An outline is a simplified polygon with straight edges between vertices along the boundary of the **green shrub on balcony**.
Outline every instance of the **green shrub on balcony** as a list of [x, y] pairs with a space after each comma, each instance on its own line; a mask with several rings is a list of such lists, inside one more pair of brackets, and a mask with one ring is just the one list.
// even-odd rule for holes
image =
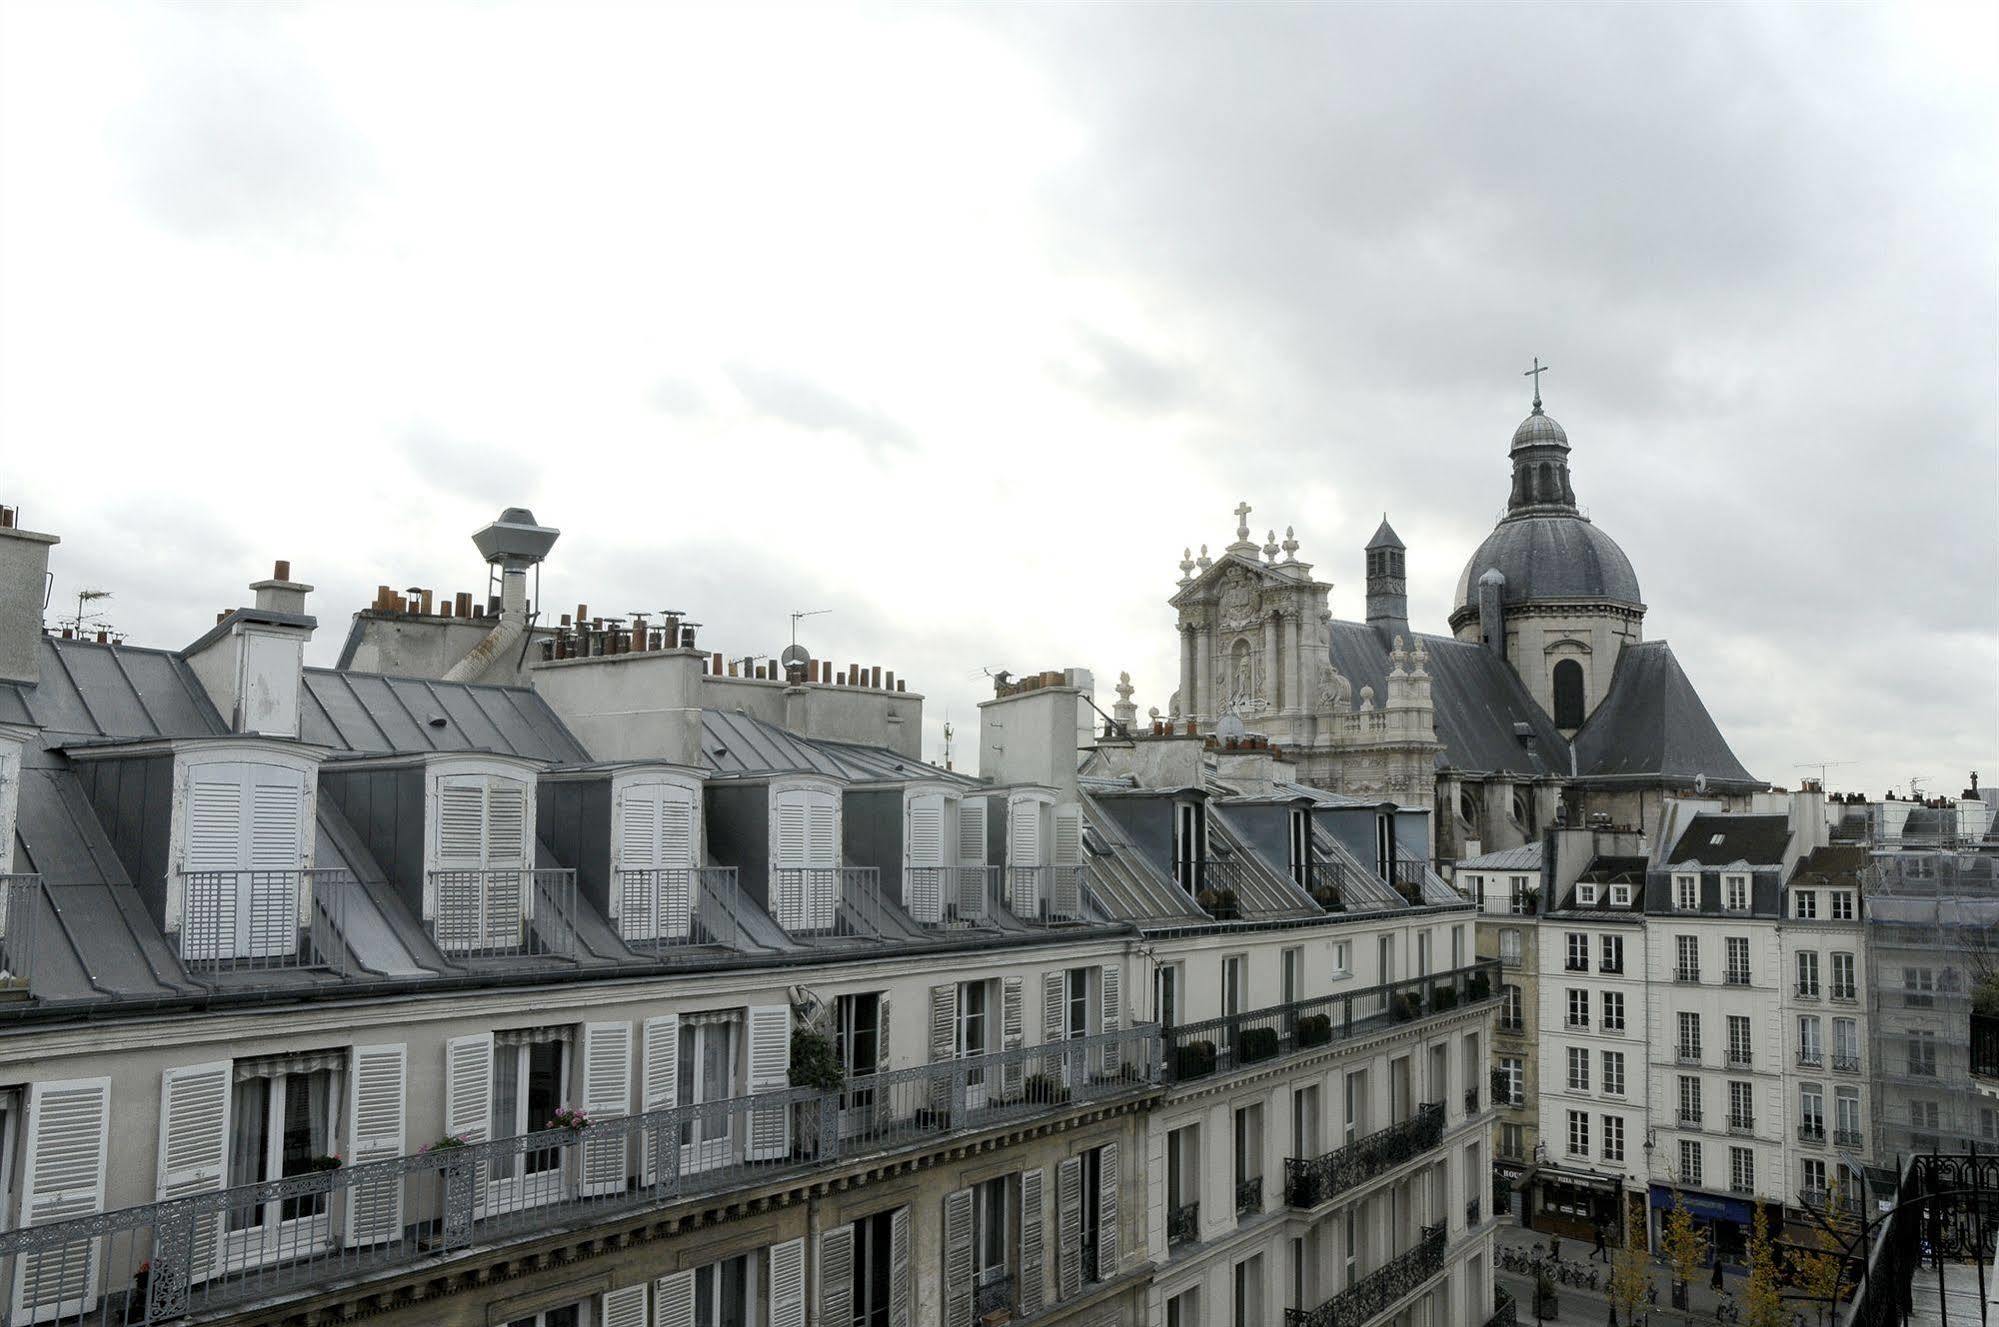
[[833, 1091], [841, 1090], [845, 1085], [845, 1077], [831, 1038], [817, 1031], [802, 1027], [793, 1030], [790, 1048], [789, 1080], [791, 1087]]
[[1392, 1019], [1398, 1022], [1409, 1021], [1423, 1014], [1423, 1001], [1419, 993], [1398, 993], [1390, 997], [1389, 1008]]
[[1248, 1064], [1274, 1057], [1279, 1050], [1279, 1036], [1276, 1028], [1258, 1027], [1245, 1029], [1238, 1034], [1236, 1045], [1236, 1059], [1239, 1064]]
[[1302, 1016], [1297, 1020], [1296, 1030], [1297, 1042], [1302, 1048], [1327, 1044], [1332, 1038], [1332, 1021], [1329, 1015], [1318, 1014]]
[[1481, 1001], [1490, 997], [1490, 980], [1488, 974], [1481, 969], [1473, 973], [1469, 980], [1470, 999], [1474, 1001]]
[[1176, 1078], [1187, 1079], [1202, 1077], [1214, 1072], [1217, 1059], [1217, 1049], [1214, 1042], [1206, 1040], [1188, 1042], [1176, 1048], [1174, 1064]]
[[1458, 995], [1454, 986], [1443, 986], [1436, 989], [1432, 995], [1432, 1012], [1439, 1013], [1446, 1012], [1456, 1007], [1458, 1003]]

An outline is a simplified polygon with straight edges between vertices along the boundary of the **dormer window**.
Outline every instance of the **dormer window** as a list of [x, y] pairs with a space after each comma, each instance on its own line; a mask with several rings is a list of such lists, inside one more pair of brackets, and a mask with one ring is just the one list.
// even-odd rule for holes
[[302, 961], [301, 929], [308, 922], [311, 803], [310, 762], [302, 758], [228, 759], [205, 753], [201, 759], [186, 759], [181, 768], [182, 809], [177, 828], [179, 869], [168, 890], [169, 929], [178, 930], [182, 960], [202, 964], [258, 963], [290, 966]]
[[1738, 874], [1723, 875], [1723, 888], [1724, 910], [1732, 912], [1747, 912], [1749, 908], [1749, 877]]
[[1581, 882], [1576, 887], [1576, 900], [1579, 905], [1586, 906], [1595, 906], [1598, 901], [1598, 885], [1590, 882]]
[[774, 920], [789, 933], [833, 931], [840, 895], [841, 842], [841, 799], [838, 790], [829, 785], [799, 784], [771, 788], [770, 843], [771, 878], [769, 900]]
[[640, 777], [615, 784], [617, 805], [615, 886], [611, 904], [621, 939], [639, 942], [681, 942], [689, 940], [699, 893], [697, 876], [702, 862], [700, 788], [690, 781], [670, 781]]
[[1628, 884], [1612, 884], [1610, 888], [1610, 903], [1613, 907], [1622, 908], [1627, 908], [1631, 906], [1632, 898], [1632, 887]]
[[524, 947], [528, 922], [534, 911], [533, 831], [531, 785], [526, 778], [495, 773], [453, 773], [438, 776], [435, 789], [432, 861], [426, 903], [432, 934], [440, 948], [451, 954], [485, 951], [516, 952]]
[[1692, 874], [1682, 874], [1673, 876], [1674, 902], [1675, 909], [1681, 911], [1697, 911], [1699, 906], [1699, 876]]

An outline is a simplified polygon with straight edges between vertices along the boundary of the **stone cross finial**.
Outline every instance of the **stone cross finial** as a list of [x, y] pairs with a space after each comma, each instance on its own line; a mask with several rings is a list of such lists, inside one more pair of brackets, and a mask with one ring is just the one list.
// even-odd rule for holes
[[1238, 520], [1238, 524], [1236, 534], [1238, 542], [1249, 542], [1250, 534], [1246, 516], [1254, 509], [1245, 501], [1239, 503], [1234, 512]]
[[1539, 374], [1550, 370], [1550, 366], [1541, 365], [1537, 357], [1533, 361], [1534, 367], [1527, 371], [1523, 371], [1523, 376], [1531, 376], [1534, 380], [1533, 407], [1537, 411], [1543, 407], [1539, 388]]

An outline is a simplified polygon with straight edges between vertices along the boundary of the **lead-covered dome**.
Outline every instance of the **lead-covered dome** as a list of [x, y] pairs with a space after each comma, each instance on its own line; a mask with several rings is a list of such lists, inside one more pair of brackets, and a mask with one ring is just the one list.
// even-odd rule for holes
[[1642, 606], [1640, 590], [1632, 565], [1615, 540], [1577, 513], [1516, 516], [1503, 520], [1467, 561], [1458, 583], [1454, 604], [1460, 608], [1476, 608], [1474, 586], [1486, 570], [1495, 569], [1506, 578], [1502, 602], [1511, 605], [1541, 600], [1590, 600]]

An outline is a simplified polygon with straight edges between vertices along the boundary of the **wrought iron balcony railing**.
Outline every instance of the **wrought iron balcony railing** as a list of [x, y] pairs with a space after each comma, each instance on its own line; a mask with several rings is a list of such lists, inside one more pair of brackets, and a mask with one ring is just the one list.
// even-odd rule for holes
[[1797, 1131], [1799, 1140], [1804, 1143], [1823, 1146], [1826, 1140], [1826, 1129], [1822, 1120], [1817, 1121], [1807, 1120], [1800, 1122]]
[[1822, 1067], [1824, 1058], [1822, 1050], [1815, 1047], [1800, 1047], [1797, 1058], [1800, 1066], [1810, 1068]]
[[1701, 1061], [1701, 1050], [1699, 1046], [1682, 1044], [1676, 1047], [1676, 1059], [1679, 1064], [1698, 1065]]
[[1480, 1094], [1477, 1086], [1465, 1089], [1464, 1098], [1464, 1111], [1467, 1116], [1476, 1115], [1480, 1109]]
[[392, 1276], [457, 1252], [744, 1188], [882, 1154], [935, 1149], [954, 1138], [1052, 1114], [1074, 1105], [1152, 1092], [1157, 1082], [1158, 1029], [1148, 1025], [1101, 1036], [857, 1077], [838, 1090], [796, 1088], [661, 1109], [490, 1141], [442, 1141], [412, 1155], [291, 1174], [282, 1178], [0, 1232], [0, 1267], [13, 1269], [16, 1322], [77, 1318], [129, 1327], [241, 1310], [247, 1304], [377, 1275]]
[[1601, 974], [1615, 975], [1624, 973], [1624, 965], [1622, 959], [1600, 959], [1597, 971]]
[[1754, 1134], [1755, 1120], [1753, 1114], [1743, 1113], [1731, 1113], [1727, 1120], [1727, 1132], [1736, 1135], [1743, 1135]]
[[1260, 1214], [1264, 1207], [1264, 1185], [1262, 1175], [1256, 1175], [1238, 1180], [1235, 1187], [1235, 1211], [1238, 1217], [1249, 1215]]
[[1167, 1214], [1167, 1229], [1169, 1246], [1199, 1240], [1199, 1202], [1195, 1201], [1172, 1207]]
[[1016, 1278], [1010, 1270], [998, 1267], [980, 1275], [974, 1291], [974, 1320], [983, 1321], [990, 1315], [1012, 1312], [1016, 1307]]
[[1701, 980], [1698, 966], [1690, 965], [1681, 965], [1675, 968], [1674, 978], [1675, 982], [1690, 983], [1697, 983]]
[[1678, 1110], [1678, 1121], [1683, 1127], [1698, 1128], [1702, 1126], [1703, 1114], [1699, 1108], [1682, 1107]]
[[988, 923], [1001, 895], [1001, 868], [985, 866], [927, 866], [905, 868], [904, 897], [907, 911], [920, 926], [936, 929], [979, 927]]
[[1850, 1004], [1857, 1003], [1857, 988], [1854, 984], [1835, 983], [1829, 987], [1829, 999], [1835, 1003]]
[[1863, 1136], [1859, 1130], [1853, 1130], [1834, 1128], [1832, 1135], [1833, 1142], [1836, 1147], [1846, 1150], [1855, 1150], [1863, 1146]]
[[1800, 981], [1795, 984], [1794, 991], [1795, 997], [1801, 1000], [1817, 1001], [1820, 996], [1820, 989], [1817, 982]]
[[1753, 1067], [1753, 1052], [1747, 1048], [1734, 1048], [1727, 1051], [1724, 1056], [1726, 1067], [1736, 1069], [1747, 1069]]
[[1444, 1013], [1492, 998], [1498, 990], [1498, 965], [1488, 959], [1449, 972], [1273, 1006], [1194, 1023], [1167, 1026], [1164, 1031], [1166, 1074], [1170, 1081], [1188, 1081], [1370, 1035], [1387, 1026]]
[[1008, 910], [1019, 920], [1041, 924], [1060, 924], [1084, 921], [1084, 867], [1079, 865], [1011, 866], [1006, 868], [1004, 901]]
[[[350, 907], [358, 906], [356, 881], [344, 867], [306, 870], [236, 870], [180, 872], [177, 877], [180, 898], [179, 951], [183, 963], [196, 970], [328, 969], [343, 974], [348, 970], [349, 952], [345, 941]], [[37, 910], [25, 905], [20, 912], [31, 927]]]
[[1838, 1072], [1859, 1073], [1861, 1066], [1859, 1053], [1845, 1053], [1835, 1052], [1831, 1059], [1831, 1068]]
[[1312, 1208], [1434, 1148], [1443, 1135], [1444, 1109], [1441, 1103], [1423, 1104], [1409, 1120], [1384, 1128], [1318, 1157], [1286, 1159], [1286, 1203], [1294, 1208]]
[[1372, 1320], [1392, 1304], [1409, 1294], [1442, 1269], [1446, 1244], [1446, 1230], [1441, 1224], [1425, 1227], [1417, 1243], [1312, 1310], [1288, 1309], [1285, 1314], [1285, 1327], [1350, 1327]]
[[430, 871], [431, 889], [426, 927], [440, 950], [454, 956], [570, 957], [575, 951], [576, 881], [573, 869], [441, 869]]
[[1486, 1320], [1484, 1327], [1518, 1327], [1517, 1310], [1513, 1297], [1503, 1288], [1495, 1287], [1495, 1310], [1491, 1317]]
[[618, 912], [615, 918], [619, 935], [626, 944], [645, 949], [663, 949], [706, 944], [740, 948], [737, 868], [622, 868], [618, 873]]
[[1751, 984], [1751, 974], [1747, 968], [1727, 968], [1724, 973], [1724, 984], [1735, 986], [1747, 986]]
[[772, 920], [792, 936], [876, 937], [884, 933], [878, 870], [874, 868], [830, 867], [772, 867], [769, 873], [769, 909]]
[[41, 875], [33, 873], [0, 873], [0, 989], [30, 990], [43, 892]]

